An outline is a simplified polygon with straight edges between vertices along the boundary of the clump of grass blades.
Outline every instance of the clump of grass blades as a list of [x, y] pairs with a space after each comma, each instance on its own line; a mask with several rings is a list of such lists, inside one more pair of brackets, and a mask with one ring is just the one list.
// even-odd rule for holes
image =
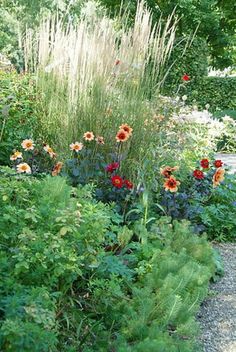
[[158, 136], [155, 132], [144, 128], [144, 121], [150, 114], [154, 114], [158, 106], [158, 95], [159, 89], [165, 78], [166, 74], [164, 67], [170, 55], [174, 42], [176, 26], [176, 20], [172, 14], [164, 26], [160, 22], [153, 26], [151, 14], [142, 0], [137, 6], [136, 17], [133, 26], [127, 26], [127, 13], [115, 20], [97, 15], [92, 19], [81, 18], [77, 25], [64, 25], [61, 19], [50, 17], [42, 22], [36, 34], [29, 31], [26, 34], [25, 53], [27, 70], [34, 69], [37, 73], [37, 86], [40, 97], [39, 102], [42, 127], [45, 137], [54, 142], [61, 151], [67, 150], [68, 144], [75, 140], [79, 140], [86, 130], [93, 131], [96, 135], [105, 136], [105, 141], [112, 140], [116, 144], [114, 136], [121, 123], [129, 123], [134, 129], [132, 143], [127, 146], [127, 159], [130, 169], [134, 169], [147, 155], [148, 146], [158, 142]]

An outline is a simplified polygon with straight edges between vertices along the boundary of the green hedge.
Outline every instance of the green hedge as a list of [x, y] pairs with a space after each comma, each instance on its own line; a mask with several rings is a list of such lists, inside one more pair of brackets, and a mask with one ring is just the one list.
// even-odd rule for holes
[[[199, 108], [205, 108], [205, 104], [210, 104], [210, 110], [212, 111], [229, 109], [230, 110], [236, 110], [236, 77], [207, 77], [208, 59], [208, 51], [206, 41], [199, 38], [195, 38], [190, 46], [185, 51], [186, 38], [177, 38], [173, 51], [167, 66], [170, 70], [164, 85], [162, 94], [170, 96], [177, 95], [181, 96], [186, 95], [188, 96], [188, 102], [198, 105]], [[185, 82], [182, 81], [182, 76], [185, 74], [189, 75], [191, 81]]]
[[189, 83], [184, 91], [184, 94], [187, 94], [189, 102], [195, 102], [199, 107], [204, 108], [206, 104], [210, 104], [210, 109], [211, 111], [227, 109], [236, 109], [236, 77], [205, 77], [197, 82], [189, 82]]
[[[164, 89], [167, 95], [174, 92], [177, 92], [180, 84], [183, 84], [182, 77], [185, 73], [190, 76], [191, 82], [195, 82], [207, 75], [208, 61], [207, 62], [208, 52], [207, 45], [205, 40], [199, 38], [195, 38], [190, 46], [185, 50], [186, 42], [187, 38], [177, 38], [169, 61], [168, 61], [166, 69], [170, 70], [169, 71], [165, 84]], [[186, 84], [183, 85], [186, 86]]]

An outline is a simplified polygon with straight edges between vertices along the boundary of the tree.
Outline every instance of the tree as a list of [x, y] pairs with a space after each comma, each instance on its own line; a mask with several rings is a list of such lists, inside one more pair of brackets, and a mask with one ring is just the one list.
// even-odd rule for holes
[[[180, 37], [192, 35], [197, 30], [197, 36], [207, 41], [211, 60], [211, 64], [217, 68], [222, 68], [227, 67], [233, 64], [234, 60], [236, 41], [236, 19], [235, 15], [236, 11], [236, 4], [235, 0], [156, 0], [147, 0], [146, 2], [148, 7], [152, 9], [153, 13], [154, 21], [160, 18], [161, 15], [164, 20], [174, 11], [174, 9], [179, 18], [179, 24], [177, 34]], [[101, 3], [107, 6], [111, 14], [115, 15], [123, 8], [128, 7], [131, 16], [135, 16], [135, 10], [137, 1], [133, 0], [101, 0]]]

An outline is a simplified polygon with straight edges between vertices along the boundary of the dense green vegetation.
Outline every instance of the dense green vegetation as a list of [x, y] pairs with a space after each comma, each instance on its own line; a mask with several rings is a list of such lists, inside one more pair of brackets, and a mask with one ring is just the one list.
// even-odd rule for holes
[[[234, 0], [193, 0], [187, 1], [179, 0], [174, 2], [170, 0], [166, 1], [158, 0], [146, 0], [148, 8], [152, 10], [155, 23], [162, 16], [163, 22], [173, 10], [179, 18], [179, 24], [177, 33], [179, 37], [192, 35], [197, 30], [197, 37], [202, 39], [207, 43], [210, 54], [210, 60], [212, 65], [218, 68], [222, 68], [230, 66], [235, 63], [235, 26], [236, 22], [234, 14], [236, 6]], [[49, 0], [1, 0], [2, 5], [2, 9], [0, 13], [1, 22], [0, 31], [0, 50], [8, 53], [12, 53], [12, 60], [20, 65], [22, 60], [20, 52], [18, 50], [18, 40], [21, 40], [21, 35], [19, 29], [24, 30], [25, 25], [29, 26], [36, 25], [41, 17], [47, 13], [54, 13], [57, 11], [63, 15], [64, 20], [77, 20], [81, 13], [81, 9], [86, 2], [82, 0], [71, 1], [67, 0], [47, 1]], [[111, 15], [114, 16], [125, 10], [129, 10], [129, 20], [132, 20], [135, 16], [137, 0], [127, 0], [123, 1], [119, 0], [112, 1], [108, 0], [101, 0], [100, 4], [107, 8]]]
[[17, 148], [23, 138], [24, 139], [28, 136], [34, 137], [34, 133], [37, 129], [37, 126], [35, 96], [35, 87], [32, 78], [28, 76], [19, 76], [15, 73], [8, 73], [0, 72], [0, 108], [1, 112], [0, 121], [0, 165], [9, 165], [9, 156], [14, 148]]
[[[136, 9], [137, 1], [127, 0], [121, 9], [121, 1], [51, 1], [0, 0], [0, 52], [6, 55], [16, 68], [0, 66], [0, 352], [199, 352], [197, 314], [200, 305], [207, 295], [209, 280], [217, 280], [223, 271], [219, 254], [213, 250], [210, 241], [236, 241], [236, 180], [227, 164], [215, 157], [216, 151], [236, 153], [236, 121], [232, 118], [236, 109], [235, 78], [206, 77], [209, 63], [221, 68], [233, 63], [234, 29], [235, 20], [230, 11], [231, 1], [210, 0], [170, 1], [149, 0]], [[177, 24], [171, 14], [176, 4]]]
[[187, 222], [175, 222], [171, 225], [169, 217], [155, 222], [145, 238], [141, 232], [139, 239], [133, 231], [126, 226], [121, 226], [120, 217], [111, 207], [93, 200], [91, 187], [72, 189], [62, 177], [48, 178], [41, 181], [17, 176], [1, 176], [0, 197], [1, 207], [0, 222], [1, 268], [0, 300], [1, 304], [0, 343], [1, 350], [16, 352], [30, 351], [34, 345], [34, 351], [113, 351], [151, 351], [156, 348], [162, 351], [192, 351], [195, 345], [194, 338], [196, 330], [194, 316], [201, 301], [207, 293], [207, 283], [214, 271], [212, 251], [205, 238], [200, 238], [193, 234]]
[[[236, 77], [198, 77], [193, 74], [190, 82], [186, 85], [182, 85], [179, 87], [178, 94], [182, 96], [182, 95], [186, 94], [188, 98], [188, 102], [197, 105], [200, 109], [204, 109], [208, 103], [212, 112], [216, 112], [216, 116], [218, 116], [217, 111], [222, 110], [236, 110]], [[164, 90], [166, 94], [170, 93], [176, 86], [173, 79], [172, 83], [168, 85], [168, 82]], [[168, 78], [171, 79], [172, 75]], [[190, 67], [190, 72], [192, 71]]]

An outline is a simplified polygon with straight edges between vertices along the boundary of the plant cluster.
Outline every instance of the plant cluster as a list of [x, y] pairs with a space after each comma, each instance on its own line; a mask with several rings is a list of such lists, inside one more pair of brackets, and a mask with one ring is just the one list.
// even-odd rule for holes
[[[188, 219], [193, 225], [196, 232], [201, 233], [206, 232], [210, 240], [225, 241], [234, 241], [236, 232], [235, 223], [235, 213], [236, 209], [235, 205], [235, 180], [232, 174], [225, 173], [225, 169], [222, 160], [215, 160], [211, 162], [207, 159], [202, 159], [199, 163], [196, 169], [189, 173], [179, 172], [177, 167], [166, 167], [161, 170], [161, 174], [164, 179], [162, 182], [162, 191], [159, 186], [155, 199], [158, 203], [158, 210], [155, 206], [152, 211], [155, 216], [157, 211], [160, 214], [167, 214], [173, 218], [178, 219]], [[173, 172], [178, 174], [178, 176], [173, 175]]]
[[122, 225], [122, 218], [110, 207], [94, 200], [92, 186], [73, 188], [67, 185], [66, 180], [61, 177], [48, 177], [42, 180], [27, 178], [22, 175], [15, 176], [1, 177], [0, 196], [0, 233], [1, 269], [0, 299], [1, 305], [0, 328], [0, 349], [12, 352], [24, 352], [31, 351], [33, 345], [35, 351], [138, 351], [160, 349], [164, 351], [189, 351], [195, 348], [196, 323], [194, 317], [200, 303], [207, 293], [208, 282], [214, 271], [213, 252], [205, 238], [200, 238], [193, 234], [188, 222], [171, 222], [171, 218], [163, 218], [153, 224], [144, 240], [133, 226]]
[[224, 125], [224, 129], [223, 129], [221, 137], [218, 142], [217, 147], [220, 151], [228, 153], [235, 153], [236, 149], [236, 123], [235, 119], [234, 119], [229, 116], [225, 115], [221, 119]]
[[13, 153], [10, 157], [10, 159], [13, 164], [13, 166], [17, 173], [28, 174], [32, 174], [34, 175], [46, 173], [51, 173], [52, 177], [58, 175], [61, 171], [63, 164], [61, 161], [56, 162], [57, 155], [51, 147], [47, 144], [39, 144], [41, 143], [36, 144], [32, 139], [24, 139], [21, 144], [22, 152], [17, 149]]
[[37, 130], [37, 138], [38, 136], [38, 123], [36, 111], [35, 91], [34, 80], [32, 76], [24, 75], [18, 75], [14, 72], [7, 73], [0, 71], [0, 165], [9, 165], [9, 155], [14, 148], [17, 148], [21, 141], [29, 135], [33, 135]]

